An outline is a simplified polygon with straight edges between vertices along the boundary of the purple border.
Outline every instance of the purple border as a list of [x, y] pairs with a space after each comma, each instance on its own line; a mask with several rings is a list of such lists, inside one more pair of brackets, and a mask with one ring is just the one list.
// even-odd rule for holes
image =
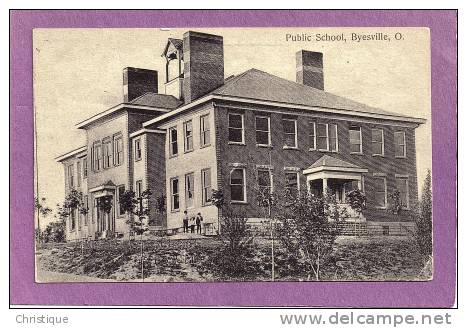
[[[344, 10], [334, 11], [205, 11], [120, 11], [81, 11], [10, 11], [10, 116], [10, 293], [10, 304], [61, 305], [177, 305], [224, 306], [315, 306], [338, 307], [451, 307], [454, 302], [456, 283], [456, 249], [457, 113], [457, 11], [348, 11]], [[164, 284], [114, 283], [94, 283], [91, 288], [85, 284], [34, 284], [34, 256], [32, 211], [33, 207], [33, 120], [32, 59], [32, 28], [127, 27], [279, 27], [384, 26], [427, 27], [431, 28], [433, 152], [437, 156], [433, 161], [435, 266], [434, 279], [429, 282], [278, 283], [178, 283]]]

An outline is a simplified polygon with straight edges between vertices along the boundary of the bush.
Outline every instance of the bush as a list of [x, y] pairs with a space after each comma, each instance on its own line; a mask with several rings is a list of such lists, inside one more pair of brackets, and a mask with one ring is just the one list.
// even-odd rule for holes
[[222, 232], [220, 238], [222, 242], [222, 246], [217, 250], [210, 254], [207, 259], [208, 265], [212, 265], [213, 272], [227, 278], [232, 278], [247, 277], [254, 274], [257, 270], [257, 265], [253, 248], [253, 238], [247, 225], [247, 220], [242, 216], [238, 216], [230, 214], [222, 218], [221, 228]]
[[61, 220], [61, 221], [52, 222], [48, 224], [46, 228], [41, 234], [41, 240], [46, 243], [50, 242], [61, 243], [65, 242], [66, 237], [65, 232], [65, 221]]
[[362, 213], [366, 206], [366, 197], [364, 193], [360, 190], [359, 189], [355, 189], [350, 191], [346, 193], [346, 201], [353, 210], [360, 214]]

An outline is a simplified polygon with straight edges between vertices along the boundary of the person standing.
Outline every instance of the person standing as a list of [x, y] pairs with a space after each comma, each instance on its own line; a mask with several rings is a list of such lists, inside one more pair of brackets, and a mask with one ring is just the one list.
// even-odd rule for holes
[[196, 217], [196, 232], [199, 234], [203, 233], [202, 232], [202, 227], [201, 229], [202, 225], [203, 218], [201, 214], [202, 213], [198, 213]]
[[183, 231], [184, 233], [188, 233], [189, 231], [188, 226], [189, 220], [186, 209], [184, 212], [183, 223]]
[[195, 233], [195, 220], [192, 216], [192, 218], [190, 218], [190, 227], [191, 233]]

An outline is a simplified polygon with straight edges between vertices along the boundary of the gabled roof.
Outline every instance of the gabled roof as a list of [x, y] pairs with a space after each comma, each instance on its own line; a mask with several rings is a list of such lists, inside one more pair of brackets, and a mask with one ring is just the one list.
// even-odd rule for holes
[[307, 168], [310, 169], [320, 167], [333, 167], [352, 168], [358, 168], [358, 166], [348, 162], [332, 157], [328, 155], [323, 155], [322, 157], [315, 162], [310, 166]]
[[304, 175], [326, 171], [345, 172], [364, 173], [369, 171], [365, 168], [361, 168], [356, 165], [334, 157], [328, 155], [324, 155], [303, 171]]
[[183, 102], [172, 95], [160, 94], [149, 92], [132, 100], [130, 104], [138, 105], [155, 107], [159, 108], [172, 109], [179, 107]]
[[180, 51], [180, 50], [183, 51], [183, 41], [180, 39], [172, 38], [168, 38], [168, 41], [161, 56], [165, 57], [170, 46], [171, 45], [173, 45], [176, 49]]
[[376, 108], [305, 85], [300, 84], [268, 73], [257, 69], [251, 69], [229, 80], [222, 86], [212, 92], [210, 94], [254, 99], [309, 106], [336, 109], [374, 114], [393, 115], [404, 117], [409, 117], [404, 115]]

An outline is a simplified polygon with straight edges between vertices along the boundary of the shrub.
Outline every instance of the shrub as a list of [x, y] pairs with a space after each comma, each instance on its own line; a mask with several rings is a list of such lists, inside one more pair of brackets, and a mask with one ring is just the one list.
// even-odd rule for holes
[[247, 220], [242, 216], [234, 215], [230, 213], [227, 216], [223, 217], [221, 225], [222, 233], [220, 237], [222, 244], [220, 248], [209, 255], [207, 260], [212, 266], [212, 270], [216, 273], [224, 277], [231, 278], [236, 278], [250, 276], [256, 271], [256, 263], [254, 260], [253, 238], [247, 225]]
[[346, 193], [346, 201], [352, 209], [356, 211], [360, 215], [366, 207], [366, 197], [364, 193], [360, 190], [359, 189], [355, 189], [350, 191]]

